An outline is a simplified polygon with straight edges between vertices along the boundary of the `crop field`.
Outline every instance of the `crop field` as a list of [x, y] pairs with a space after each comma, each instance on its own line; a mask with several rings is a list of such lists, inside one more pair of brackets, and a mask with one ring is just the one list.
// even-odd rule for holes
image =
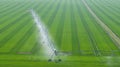
[[[0, 0], [0, 67], [120, 67], [120, 8], [119, 3], [120, 5], [120, 0]], [[40, 43], [40, 36], [39, 32], [42, 33], [38, 28], [31, 13], [31, 10], [34, 10], [39, 17], [39, 19], [45, 26], [50, 36], [52, 41], [54, 42], [53, 46], [55, 46], [58, 52], [62, 52], [66, 55], [59, 55], [59, 57], [62, 61], [58, 63], [54, 62], [50, 62], [49, 63], [47, 58], [45, 58], [43, 48], [42, 49], [43, 44]], [[57, 58], [56, 56], [55, 59]]]

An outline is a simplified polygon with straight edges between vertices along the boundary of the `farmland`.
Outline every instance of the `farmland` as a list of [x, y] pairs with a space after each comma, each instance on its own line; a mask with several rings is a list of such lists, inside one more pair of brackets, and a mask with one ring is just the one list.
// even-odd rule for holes
[[[113, 67], [119, 67], [120, 65], [120, 34], [120, 28], [119, 30], [120, 22], [120, 5], [119, 7], [120, 0], [0, 0], [0, 67], [53, 67], [81, 67]], [[57, 50], [61, 52], [70, 53], [70, 55], [64, 56], [60, 56], [61, 60], [63, 61], [59, 63], [51, 62], [46, 61], [49, 60], [45, 58], [43, 54], [41, 45], [38, 32], [39, 32], [38, 29], [30, 12], [31, 8], [32, 9], [36, 12], [47, 29], [50, 35], [51, 39], [52, 39]]]

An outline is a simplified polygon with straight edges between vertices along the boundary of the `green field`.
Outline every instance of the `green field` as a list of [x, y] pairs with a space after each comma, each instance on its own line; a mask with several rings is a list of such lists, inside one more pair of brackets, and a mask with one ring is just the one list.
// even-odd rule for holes
[[[117, 37], [120, 38], [120, 28], [119, 30], [120, 24], [120, 8], [119, 3], [120, 5], [120, 0], [0, 0], [0, 67], [120, 67], [120, 40], [115, 37]], [[72, 53], [70, 54], [72, 55], [64, 56], [59, 56], [62, 60], [62, 62], [58, 63], [52, 62], [48, 62], [46, 58], [44, 56], [42, 52], [41, 44], [39, 43], [39, 39], [38, 30], [35, 24], [34, 25], [34, 20], [30, 12], [30, 9], [34, 9], [34, 11], [38, 14], [42, 21], [45, 25], [49, 32], [49, 33], [55, 44], [54, 46], [56, 46], [59, 51]], [[105, 28], [107, 27], [102, 27], [90, 11], [89, 12], [89, 8], [91, 9], [92, 11], [98, 18], [104, 24], [117, 36], [113, 37], [109, 35], [112, 34], [106, 29]], [[88, 7], [84, 4], [86, 3], [89, 7], [88, 9]], [[118, 39], [116, 41], [114, 38]]]

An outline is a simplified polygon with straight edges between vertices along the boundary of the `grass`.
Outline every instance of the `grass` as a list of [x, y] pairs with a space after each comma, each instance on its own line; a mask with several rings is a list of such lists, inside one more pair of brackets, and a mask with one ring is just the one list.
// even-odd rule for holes
[[[0, 0], [0, 67], [41, 67], [57, 67], [62, 67], [60, 66], [67, 67], [78, 67], [82, 66], [87, 67], [119, 67], [120, 65], [119, 57], [120, 55], [119, 49], [116, 45], [116, 44], [110, 37], [106, 32], [97, 22], [87, 9], [83, 2], [80, 0], [12, 0], [14, 1], [8, 0]], [[72, 53], [72, 55], [68, 56], [61, 56], [62, 59], [63, 57], [63, 62], [57, 63], [51, 62], [47, 62], [47, 59], [44, 58], [42, 51], [41, 44], [39, 44], [37, 27], [35, 26], [34, 21], [29, 10], [33, 8], [37, 13], [38, 13], [41, 19], [47, 28], [51, 37], [54, 41], [55, 45], [59, 51], [68, 52]], [[119, 17], [119, 7], [119, 0], [86, 0], [86, 2], [93, 11], [98, 17], [101, 20], [119, 37], [120, 35], [119, 24], [120, 26]], [[28, 52], [32, 54], [20, 54], [20, 52], [24, 52], [26, 53]]]

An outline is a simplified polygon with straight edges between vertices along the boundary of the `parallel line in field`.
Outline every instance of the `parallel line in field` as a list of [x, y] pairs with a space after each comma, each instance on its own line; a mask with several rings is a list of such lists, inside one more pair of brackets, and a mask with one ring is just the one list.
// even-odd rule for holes
[[[6, 37], [6, 39], [3, 39], [4, 42], [3, 42], [1, 47], [5, 48], [3, 47], [5, 46], [9, 45], [8, 46], [10, 45], [6, 44], [8, 45], [5, 44], [8, 43], [9, 40], [15, 37], [17, 38], [17, 36], [15, 34], [19, 33], [22, 29], [23, 31], [23, 29], [28, 23], [27, 22], [29, 22], [29, 19], [27, 19], [26, 22], [23, 22], [18, 26], [17, 25], [17, 29], [16, 27], [12, 32], [11, 30], [11, 34], [10, 32]], [[11, 45], [13, 45], [12, 43]], [[7, 37], [7, 36], [8, 36], [9, 37]], [[22, 36], [21, 35], [21, 37], [22, 37]], [[17, 45], [17, 44], [16, 43], [16, 45]], [[9, 48], [8, 47], [8, 49], [9, 49]]]
[[12, 22], [11, 22], [2, 28], [0, 29], [0, 33], [5, 32], [3, 31], [9, 30], [9, 28], [13, 26], [19, 22], [19, 20], [20, 20], [28, 14], [26, 13], [20, 16], [20, 17], [16, 19]]
[[[113, 22], [114, 22], [114, 25], [115, 23], [118, 27], [120, 24], [120, 22], [119, 22], [111, 17], [109, 14], [105, 13], [105, 11], [101, 9], [99, 8], [101, 7], [99, 7], [95, 4], [98, 9], [98, 12], [100, 10], [106, 17], [107, 18]], [[111, 30], [116, 34], [117, 37], [120, 37], [119, 32], [115, 32], [112, 28]], [[101, 19], [105, 17], [99, 16], [100, 19], [101, 17]], [[107, 23], [105, 24], [108, 25], [109, 28], [111, 28]], [[118, 33], [119, 34], [117, 34], [117, 33]]]
[[3, 9], [1, 10], [0, 11], [0, 13], [6, 11], [6, 10], [11, 8], [12, 7], [17, 5], [15, 4], [11, 6], [8, 6], [12, 4], [11, 3], [5, 3], [1, 5], [0, 3], [0, 9]]
[[[96, 27], [99, 31], [100, 33], [104, 33], [109, 39], [109, 37], [106, 33], [100, 26], [101, 25], [97, 24], [95, 19], [94, 18], [90, 13], [89, 15], [93, 22], [94, 22], [96, 23], [94, 23]], [[107, 38], [106, 39], [103, 35], [103, 39], [105, 40], [106, 44], [105, 45], [110, 48], [110, 52], [113, 51], [113, 48], [110, 46], [109, 45]], [[114, 45], [114, 42], [112, 42], [111, 38], [110, 40]], [[96, 6], [97, 6], [97, 5], [96, 4]], [[102, 50], [102, 52], [103, 52], [103, 51]]]
[[[18, 12], [16, 11], [16, 9], [14, 8], [14, 11], [13, 12], [10, 11], [10, 13], [6, 13], [6, 15], [2, 16], [2, 18], [6, 18], [1, 21], [0, 21], [0, 24], [2, 24], [9, 20], [8, 19], [10, 19], [11, 17], [15, 17], [17, 13], [18, 14]], [[19, 12], [21, 12], [23, 10], [27, 8], [30, 6], [30, 4], [25, 7], [21, 8], [21, 10]], [[20, 7], [17, 7], [17, 8], [20, 8]], [[10, 17], [9, 15], [11, 15]], [[8, 16], [8, 18], [7, 17]], [[22, 6], [21, 7], [22, 7]], [[27, 12], [27, 11], [26, 11]], [[17, 19], [17, 18], [16, 19]]]
[[82, 0], [82, 1], [88, 10], [96, 20], [99, 25], [107, 32], [105, 33], [109, 33], [108, 34], [112, 40], [116, 42], [116, 44], [114, 45], [118, 46], [119, 50], [120, 48], [120, 38], [116, 36], [117, 35], [113, 32], [112, 31], [108, 26], [103, 23], [105, 22], [102, 22], [92, 10], [85, 1], [86, 0]]
[[[97, 45], [96, 41], [92, 33], [91, 32], [89, 27], [87, 23], [84, 23], [87, 21], [83, 21], [84, 20], [86, 19], [83, 19], [82, 21], [83, 24], [85, 29], [88, 34], [90, 42], [92, 43], [92, 47], [94, 48], [93, 51], [96, 56], [99, 55], [100, 55], [99, 49]], [[82, 15], [82, 17], [83, 17], [83, 16]]]
[[[109, 14], [105, 11], [102, 9], [103, 8], [96, 5], [96, 3], [92, 3], [97, 6], [96, 7], [97, 8], [99, 9], [95, 9], [102, 12], [106, 17], [108, 19], [113, 22], [115, 22], [113, 23], [119, 26], [120, 24], [120, 22], [116, 20], [115, 21], [116, 17], [114, 20], [110, 15], [111, 14], [112, 14], [116, 16], [119, 16], [113, 13], [115, 12], [112, 12], [113, 11], [111, 10], [108, 9], [109, 8], [103, 7], [107, 9], [110, 11], [111, 11], [111, 13]], [[110, 29], [111, 27], [111, 29], [116, 35], [116, 36], [120, 37], [119, 33], [118, 35], [119, 32], [115, 32], [115, 30], [113, 30], [111, 26], [106, 23], [106, 24]], [[105, 18], [100, 15], [98, 16], [101, 20]], [[112, 6], [111, 8], [113, 8]], [[114, 9], [114, 11], [115, 11], [115, 10]], [[118, 19], [119, 18], [117, 18], [117, 19]]]
[[99, 53], [99, 48], [98, 47], [95, 39], [94, 38], [92, 33], [91, 32], [87, 22], [85, 19], [84, 15], [83, 15], [81, 7], [78, 5], [80, 3], [78, 2], [77, 6], [79, 15], [81, 19], [83, 25], [88, 35], [89, 39], [91, 43], [91, 47], [94, 47], [90, 49], [92, 49], [95, 56], [101, 55], [100, 51]]
[[[0, 2], [0, 8], [8, 6], [10, 3], [8, 4], [9, 3], [5, 3], [8, 5], [4, 5], [5, 2]], [[5, 6], [2, 6], [3, 5]]]
[[[46, 8], [44, 8], [48, 2], [44, 2], [44, 4], [43, 2], [41, 6], [41, 4], [38, 4], [32, 8], [35, 9], [37, 9], [35, 10], [40, 9], [40, 12], [44, 10]], [[48, 1], [49, 0], [47, 0], [47, 1]], [[39, 6], [41, 7], [38, 7]]]
[[[64, 30], [65, 17], [67, 17], [65, 16], [66, 6], [65, 5], [63, 6], [64, 7], [61, 16], [59, 23], [58, 23], [58, 26], [56, 30], [57, 30], [55, 39], [56, 38], [59, 45], [58, 46], [61, 49], [62, 37], [63, 37], [63, 30]], [[63, 1], [63, 0], [62, 0]], [[65, 4], [65, 3], [64, 4]]]
[[[107, 14], [102, 11], [104, 10], [99, 9], [99, 7], [95, 4], [97, 8], [101, 11], [103, 12], [101, 13], [104, 13], [105, 16]], [[109, 44], [107, 44], [109, 48], [110, 47], [112, 52], [113, 50], [114, 52], [113, 48], [109, 46]], [[117, 47], [115, 48], [118, 48], [117, 50], [118, 50], [120, 49], [116, 46], [117, 45], [113, 45]], [[114, 44], [116, 43], [112, 41], [114, 40], [110, 39]], [[99, 24], [95, 23], [95, 24], [99, 26]], [[108, 33], [107, 35], [109, 36]], [[105, 37], [104, 39], [106, 40]], [[108, 15], [108, 17], [109, 17], [109, 16]], [[93, 16], [93, 18], [94, 18], [94, 17]]]
[[120, 22], [119, 22], [112, 18], [109, 14], [105, 13], [105, 11], [99, 7], [94, 3], [95, 7], [99, 8], [97, 9], [99, 10], [106, 16], [108, 16], [106, 17], [110, 19], [109, 20], [113, 21], [116, 25], [120, 25]]
[[[5, 46], [5, 45], [9, 40], [15, 36], [15, 34], [16, 34], [21, 30], [22, 30], [23, 27], [24, 29], [25, 24], [26, 23], [22, 24], [15, 29], [16, 30], [11, 31], [11, 33], [6, 36], [2, 41], [1, 43], [0, 48]], [[13, 33], [14, 31], [14, 35]]]
[[[47, 9], [42, 13], [41, 18], [45, 18], [51, 10], [51, 8], [52, 8], [54, 4], [52, 3], [54, 3], [54, 0], [53, 1], [53, 2], [52, 2], [46, 5], [49, 6], [45, 8]], [[44, 9], [44, 6], [43, 7]]]
[[32, 54], [38, 54], [38, 51], [40, 50], [41, 44], [40, 46], [38, 42], [36, 42], [31, 50]]
[[28, 31], [23, 35], [25, 36], [22, 36], [22, 37], [16, 44], [10, 51], [10, 53], [15, 53], [19, 51], [21, 47], [25, 44], [25, 42], [29, 39], [30, 35], [32, 35], [33, 32], [35, 28], [32, 24], [32, 28], [31, 26]]
[[[15, 13], [10, 11], [10, 13], [5, 13], [4, 11], [5, 15], [1, 16], [0, 24], [2, 24], [7, 21], [9, 21], [6, 19], [10, 19], [12, 16], [16, 16], [17, 12], [15, 12]], [[15, 8], [14, 10], [16, 10]]]
[[[101, 0], [101, 2], [103, 2], [104, 4], [108, 3], [109, 5], [112, 6], [112, 5], [114, 6], [114, 10], [116, 8], [116, 10], [118, 10], [118, 13], [120, 8], [119, 6], [113, 5], [114, 3], [113, 2], [112, 3], [111, 2], [109, 2], [109, 0], [108, 1], [107, 0], [105, 0], [104, 2]], [[118, 0], [117, 1], [119, 3]], [[104, 3], [105, 1], [106, 3]], [[115, 1], [115, 0], [114, 1]]]
[[[104, 5], [106, 5], [107, 4], [109, 8], [110, 9], [114, 10], [115, 12], [116, 10], [116, 13], [119, 13], [119, 9], [111, 5], [114, 5], [108, 2], [110, 1], [105, 0], [103, 1], [101, 0], [103, 6]], [[107, 6], [103, 7], [105, 8]], [[98, 2], [98, 1], [97, 0], [97, 2]], [[108, 5], [108, 4], [109, 4], [110, 5]], [[112, 6], [112, 7], [111, 8], [111, 6]], [[118, 15], [119, 15], [120, 14], [118, 14]]]
[[[98, 30], [102, 30], [104, 31], [100, 31], [98, 32], [103, 33], [107, 35], [108, 36], [105, 32], [100, 26], [101, 25], [96, 24], [98, 23], [94, 23], [95, 25]], [[91, 19], [93, 19], [93, 23], [94, 22], [96, 22], [96, 20], [94, 20], [94, 17], [90, 14]], [[108, 45], [106, 38], [104, 37], [102, 38], [106, 40], [105, 41], [107, 44], [105, 45]], [[111, 50], [112, 52], [112, 47], [108, 46]], [[112, 41], [111, 38], [110, 40]], [[102, 29], [100, 29], [100, 28], [101, 28]]]
[[[2, 41], [0, 41], [1, 43], [0, 48], [4, 46], [11, 38], [15, 36], [15, 34], [17, 34], [20, 30], [21, 29], [27, 24], [28, 24], [28, 23], [22, 22], [17, 28], [12, 31], [5, 37], [4, 37]], [[29, 18], [27, 21], [28, 22]]]
[[[17, 51], [22, 52], [31, 52], [29, 53], [33, 54], [32, 49], [36, 44], [37, 41], [36, 32], [37, 31], [36, 26], [35, 26], [33, 31], [31, 32], [33, 32], [30, 37], [29, 36], [28, 41], [27, 39], [22, 47], [21, 45], [21, 48]], [[23, 30], [27, 28], [27, 27], [23, 29], [21, 30]], [[33, 25], [32, 23], [31, 25]], [[29, 29], [29, 28], [28, 27], [28, 29]], [[29, 34], [29, 33], [28, 32], [28, 34]], [[23, 36], [24, 36], [24, 35], [23, 34]], [[16, 40], [16, 42], [17, 42], [17, 41]]]
[[71, 2], [71, 11], [70, 9], [71, 15], [71, 24], [72, 38], [72, 50], [74, 55], [80, 55], [81, 54], [80, 49], [80, 42], [78, 38], [78, 34], [76, 22], [74, 14], [74, 13], [73, 9], [74, 11], [73, 7], [73, 3], [72, 5], [73, 0]]
[[[17, 12], [14, 13], [14, 12], [11, 13], [1, 18], [6, 18], [1, 21], [0, 22], [1, 25], [6, 23], [6, 22], [8, 23], [7, 21], [8, 21], [8, 19], [11, 19], [12, 21], [9, 21], [9, 23], [16, 20], [17, 19], [15, 16], [16, 16]], [[12, 18], [12, 17], [15, 17], [15, 18]], [[26, 9], [25, 7], [24, 9]], [[19, 14], [18, 14], [17, 17]], [[8, 15], [11, 15], [11, 16]], [[11, 16], [13, 16], [11, 17]], [[23, 9], [23, 8], [22, 8]], [[21, 10], [22, 11], [22, 10]], [[21, 14], [20, 14], [21, 15]], [[13, 20], [12, 19], [13, 19]]]
[[[27, 11], [25, 14], [21, 16], [10, 22], [9, 23], [9, 24], [5, 26], [5, 27], [0, 29], [0, 32], [2, 32], [6, 30], [10, 27], [12, 27], [10, 25], [14, 26], [12, 25], [14, 24], [19, 20], [23, 18], [23, 17], [27, 15]], [[28, 4], [25, 8], [24, 6], [24, 10], [25, 9], [31, 5], [30, 3], [29, 6]], [[14, 17], [16, 14], [11, 15]], [[8, 21], [5, 19], [6, 20], [1, 22], [3, 22]], [[9, 16], [8, 20], [9, 18], [10, 18]], [[7, 27], [7, 28], [6, 29], [6, 27]], [[23, 8], [22, 8], [22, 9], [23, 9]]]
[[[114, 50], [109, 44], [106, 38], [104, 37], [102, 38], [105, 40], [106, 44], [104, 45], [108, 45], [106, 46], [110, 48], [110, 52]], [[100, 30], [100, 28], [103, 29], [100, 27], [101, 26], [96, 23], [94, 23], [97, 29]], [[94, 18], [91, 14], [90, 16], [92, 20], [93, 19], [93, 22], [96, 22], [96, 20], [94, 20]], [[105, 32], [104, 29], [103, 31], [99, 31], [100, 33], [104, 33], [109, 37]], [[114, 43], [111, 39], [109, 40]], [[99, 51], [104, 52], [106, 51], [101, 51], [101, 50]]]
[[[29, 11], [28, 8], [31, 4], [30, 3], [29, 4], [26, 3], [27, 4], [27, 6], [24, 6], [24, 3], [23, 4], [21, 4], [22, 6], [18, 6], [16, 8], [10, 7], [14, 9], [14, 12], [13, 12], [13, 9], [12, 12], [10, 10], [9, 13], [6, 13], [7, 15], [2, 16], [3, 19], [5, 17], [8, 16], [8, 18], [7, 19], [10, 19], [11, 17], [8, 16], [8, 14], [12, 16], [15, 16], [18, 12], [15, 12], [16, 9], [22, 7], [21, 9], [18, 11], [21, 12], [22, 10], [27, 9], [26, 12]], [[2, 20], [0, 24], [2, 24], [3, 22], [7, 21], [6, 19]], [[37, 7], [37, 5], [39, 5], [39, 4], [34, 4], [33, 7]], [[24, 7], [23, 6], [24, 6]], [[24, 8], [24, 9], [23, 9]], [[14, 12], [15, 12], [15, 13]]]
[[[114, 10], [114, 8], [113, 7], [107, 7], [104, 5], [100, 3], [100, 5], [101, 5], [110, 12], [110, 15], [112, 13], [114, 15], [118, 17], [120, 17], [117, 10]], [[114, 10], [114, 11], [113, 11]]]
[[16, 8], [15, 6], [13, 6], [5, 11], [3, 12], [2, 13], [0, 16], [4, 17], [5, 16], [9, 14], [14, 13], [16, 9], [18, 9], [24, 6], [24, 3], [18, 6], [17, 5], [19, 4], [16, 4]]
[[60, 2], [58, 2], [58, 4], [52, 15], [49, 19], [48, 24], [47, 22], [48, 28], [51, 28], [52, 25], [56, 16], [56, 14], [57, 14], [60, 7]]
[[[49, 2], [45, 2], [45, 4], [40, 7], [37, 7], [37, 9], [39, 12], [38, 13], [42, 12], [46, 9], [52, 5], [52, 2], [54, 2], [54, 0], [50, 0], [52, 1], [50, 3], [49, 0], [47, 1]], [[39, 5], [39, 4], [38, 3], [38, 5]], [[47, 4], [47, 5], [46, 6], [46, 4]], [[42, 10], [42, 11], [41, 12], [41, 10]], [[42, 14], [43, 14], [44, 13], [42, 13]]]

